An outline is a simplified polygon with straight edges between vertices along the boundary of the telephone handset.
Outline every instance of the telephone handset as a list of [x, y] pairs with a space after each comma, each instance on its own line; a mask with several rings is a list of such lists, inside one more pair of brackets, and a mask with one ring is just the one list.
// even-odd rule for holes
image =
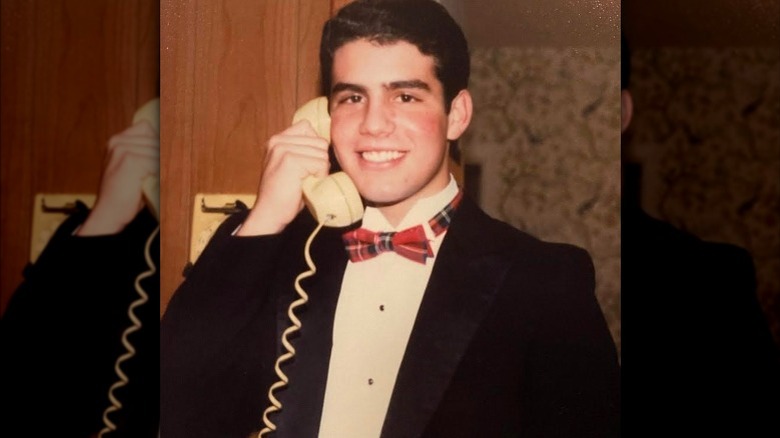
[[[159, 177], [155, 176], [148, 176], [143, 182], [142, 190], [144, 201], [149, 209], [158, 221], [160, 220], [160, 203], [159, 199], [160, 185]], [[159, 136], [160, 129], [160, 102], [158, 97], [147, 102], [136, 111], [132, 120], [132, 124], [145, 120], [149, 122]]]
[[[318, 222], [332, 227], [345, 227], [361, 219], [364, 209], [359, 193], [350, 178], [343, 172], [336, 172], [324, 178], [309, 176], [303, 182], [303, 195], [306, 206]], [[293, 117], [293, 124], [304, 119], [309, 121], [319, 136], [330, 142], [330, 118], [328, 112], [328, 102], [326, 97], [320, 96], [306, 103], [297, 110]]]

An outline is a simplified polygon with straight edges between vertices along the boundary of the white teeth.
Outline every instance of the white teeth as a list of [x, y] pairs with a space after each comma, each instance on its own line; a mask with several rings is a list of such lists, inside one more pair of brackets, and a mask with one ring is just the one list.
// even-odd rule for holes
[[367, 161], [376, 163], [380, 163], [389, 161], [394, 160], [402, 156], [404, 153], [397, 151], [369, 151], [367, 152], [362, 152], [362, 157]]

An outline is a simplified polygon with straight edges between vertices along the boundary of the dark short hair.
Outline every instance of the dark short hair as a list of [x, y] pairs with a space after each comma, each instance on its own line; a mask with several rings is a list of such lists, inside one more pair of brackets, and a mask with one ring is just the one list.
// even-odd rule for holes
[[470, 71], [470, 60], [467, 42], [461, 29], [443, 6], [432, 0], [356, 0], [340, 9], [336, 16], [327, 21], [324, 26], [320, 48], [320, 58], [322, 94], [329, 97], [331, 91], [333, 59], [336, 51], [345, 44], [362, 38], [381, 45], [404, 41], [414, 45], [424, 54], [433, 57], [436, 77], [443, 85], [445, 111], [449, 112], [451, 102], [460, 91], [467, 88]]

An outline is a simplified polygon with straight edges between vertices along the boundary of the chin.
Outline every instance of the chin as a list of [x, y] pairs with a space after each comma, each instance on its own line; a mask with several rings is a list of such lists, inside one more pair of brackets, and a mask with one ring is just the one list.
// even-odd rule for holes
[[367, 204], [372, 206], [379, 207], [393, 205], [404, 200], [397, 196], [383, 195], [379, 195], [369, 192], [365, 193], [361, 192], [363, 198]]
[[395, 190], [386, 190], [374, 187], [368, 187], [363, 190], [359, 190], [362, 197], [363, 197], [367, 204], [378, 207], [393, 205], [401, 202], [410, 197]]

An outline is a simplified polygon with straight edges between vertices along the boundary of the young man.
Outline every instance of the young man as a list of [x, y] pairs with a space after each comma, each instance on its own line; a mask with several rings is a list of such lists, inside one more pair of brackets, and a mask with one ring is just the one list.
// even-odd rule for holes
[[[323, 91], [328, 95], [334, 153], [340, 167], [351, 177], [367, 206], [360, 228], [376, 232], [405, 232], [419, 226], [424, 234], [423, 256], [412, 260], [397, 252], [369, 249], [350, 260], [342, 239], [346, 229], [324, 228], [311, 246], [316, 274], [301, 283], [310, 301], [296, 312], [303, 327], [291, 339], [296, 356], [280, 366], [289, 382], [275, 394], [283, 408], [269, 415], [279, 437], [617, 436], [618, 424], [618, 368], [615, 349], [594, 294], [593, 266], [585, 251], [568, 245], [544, 243], [484, 215], [473, 202], [463, 197], [448, 170], [448, 150], [470, 123], [473, 102], [467, 89], [470, 56], [460, 28], [437, 2], [411, 1], [357, 1], [346, 6], [324, 26], [321, 49]], [[309, 175], [325, 176], [329, 172], [328, 142], [316, 136], [308, 122], [301, 122], [271, 138], [257, 202], [249, 213], [229, 218], [207, 247], [172, 300], [162, 322], [161, 379], [161, 437], [245, 437], [260, 430], [269, 387], [278, 380], [273, 363], [282, 352], [281, 334], [290, 324], [286, 309], [298, 296], [293, 287], [297, 274], [309, 270], [303, 258], [304, 243], [317, 224], [303, 208], [300, 182]]]

